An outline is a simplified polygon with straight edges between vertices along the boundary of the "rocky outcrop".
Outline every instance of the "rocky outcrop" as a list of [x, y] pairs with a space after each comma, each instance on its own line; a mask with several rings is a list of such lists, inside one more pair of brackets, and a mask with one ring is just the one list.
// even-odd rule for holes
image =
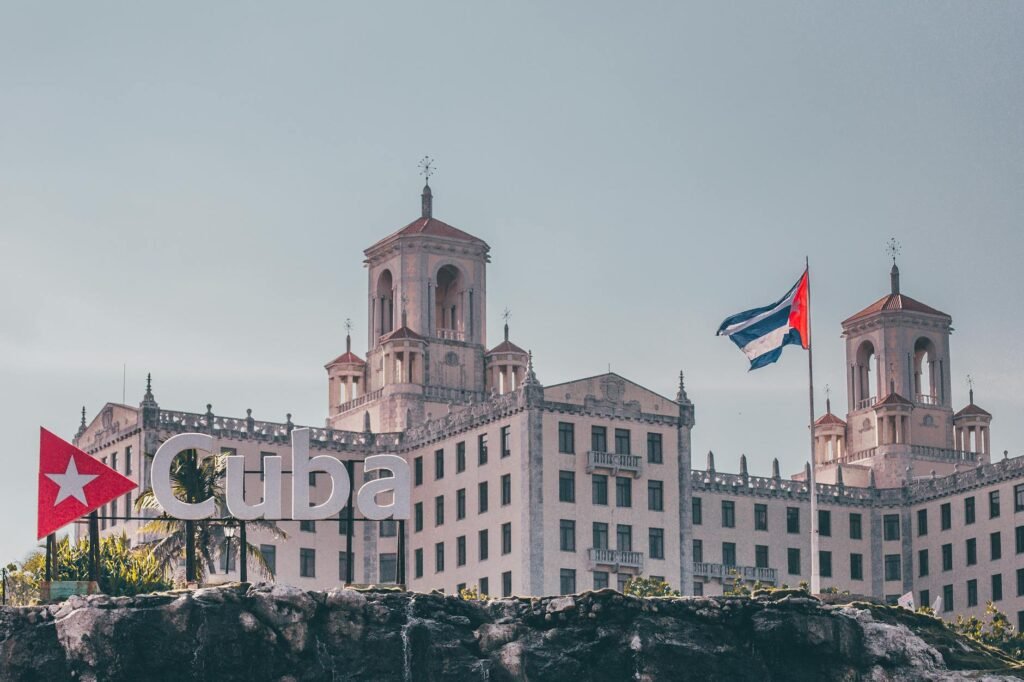
[[951, 635], [937, 620], [894, 608], [865, 604], [825, 605], [800, 593], [783, 592], [753, 598], [633, 598], [607, 590], [566, 597], [507, 599], [473, 603], [445, 595], [350, 589], [313, 593], [286, 586], [232, 586], [119, 598], [103, 596], [74, 597], [58, 605], [0, 609], [0, 676], [4, 680], [295, 680], [703, 680], [848, 680], [1023, 679], [1024, 673], [994, 651]]

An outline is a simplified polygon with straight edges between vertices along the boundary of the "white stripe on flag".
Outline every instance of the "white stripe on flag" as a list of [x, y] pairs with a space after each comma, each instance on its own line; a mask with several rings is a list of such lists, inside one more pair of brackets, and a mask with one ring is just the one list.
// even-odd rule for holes
[[735, 323], [723, 329], [721, 333], [727, 336], [730, 336], [776, 313], [782, 309], [791, 306], [796, 292], [794, 290], [793, 294], [788, 296], [777, 305], [771, 309], [746, 320]]
[[788, 323], [748, 343], [742, 350], [748, 359], [752, 361], [758, 357], [776, 349], [781, 347], [784, 338], [790, 328]]

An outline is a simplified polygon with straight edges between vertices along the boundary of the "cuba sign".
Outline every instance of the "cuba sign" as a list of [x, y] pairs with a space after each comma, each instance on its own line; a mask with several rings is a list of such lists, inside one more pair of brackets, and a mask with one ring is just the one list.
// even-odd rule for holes
[[[294, 520], [316, 520], [329, 518], [344, 509], [352, 489], [352, 482], [342, 461], [330, 455], [309, 456], [310, 429], [297, 429], [292, 432], [291, 502], [290, 518]], [[355, 496], [356, 506], [365, 519], [409, 519], [411, 504], [409, 465], [401, 456], [389, 454], [367, 456], [362, 465], [366, 472], [388, 471], [391, 475], [364, 482]], [[172, 436], [159, 447], [153, 458], [151, 484], [155, 498], [168, 515], [183, 520], [200, 520], [216, 514], [216, 501], [211, 498], [196, 502], [184, 502], [174, 495], [171, 482], [171, 467], [174, 459], [183, 452], [191, 450], [212, 455], [216, 446], [215, 439], [209, 435], [197, 433], [185, 433]], [[262, 502], [249, 504], [243, 496], [245, 468], [244, 455], [226, 456], [225, 496], [228, 513], [239, 520], [268, 519], [286, 519], [282, 514], [282, 456], [269, 456], [263, 459], [264, 474]], [[326, 500], [318, 504], [310, 504], [309, 473], [325, 473], [331, 484], [331, 492]], [[377, 498], [391, 492], [391, 502], [383, 505]]]

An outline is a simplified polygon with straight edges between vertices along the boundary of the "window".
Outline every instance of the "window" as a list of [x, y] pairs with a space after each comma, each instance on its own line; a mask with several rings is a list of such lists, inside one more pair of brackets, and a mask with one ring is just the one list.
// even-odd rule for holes
[[992, 532], [990, 535], [990, 558], [993, 562], [1001, 558], [1001, 532]]
[[592, 426], [591, 431], [591, 450], [595, 452], [607, 452], [607, 429], [603, 426]]
[[898, 514], [886, 514], [883, 518], [883, 536], [885, 541], [894, 541], [900, 539], [900, 518]]
[[830, 537], [831, 535], [831, 513], [827, 510], [818, 510], [818, 526], [819, 536]]
[[310, 487], [315, 487], [317, 478], [317, 471], [310, 471], [308, 474], [308, 482]]
[[503, 458], [511, 456], [510, 441], [510, 426], [506, 425], [501, 427], [500, 432], [500, 439], [501, 457]]
[[507, 597], [511, 596], [512, 592], [512, 575], [511, 571], [507, 571], [502, 573], [502, 596]]
[[759, 568], [768, 568], [768, 545], [755, 545], [755, 566]]
[[703, 563], [703, 547], [702, 540], [698, 539], [694, 539], [692, 542], [692, 561], [698, 563]]
[[489, 577], [482, 577], [479, 581], [479, 593], [482, 595], [489, 595]]
[[300, 568], [299, 566], [300, 577], [315, 577], [315, 550], [310, 548], [300, 548]]
[[512, 527], [511, 522], [508, 522], [501, 525], [501, 532], [502, 554], [509, 554], [512, 550]]
[[632, 551], [632, 526], [627, 524], [617, 524], [617, 541], [616, 550], [630, 552]]
[[573, 569], [568, 569], [564, 568], [560, 570], [560, 593], [564, 595], [573, 594], [576, 592], [576, 571]]
[[722, 563], [726, 566], [736, 566], [736, 548], [735, 543], [729, 542], [722, 542]]
[[900, 560], [901, 558], [899, 554], [887, 554], [884, 558], [885, 581], [897, 581], [901, 579], [901, 569]]
[[651, 559], [664, 559], [664, 530], [661, 528], [649, 528], [649, 555]]
[[605, 589], [609, 587], [609, 574], [605, 571], [593, 571], [593, 586], [595, 590], [601, 589]]
[[349, 519], [345, 516], [341, 516], [339, 519], [339, 535], [348, 535], [350, 528]]
[[850, 513], [849, 520], [849, 533], [851, 539], [862, 539], [862, 513]]
[[1016, 553], [1019, 554], [1024, 553], [1024, 526], [1017, 526], [1015, 530], [1015, 537]]
[[464, 440], [456, 444], [456, 473], [460, 473], [466, 470], [466, 445]]
[[662, 438], [662, 434], [658, 433], [647, 433], [647, 459], [648, 463], [657, 464], [663, 464]]
[[463, 520], [466, 516], [466, 488], [457, 489], [456, 496], [456, 516], [457, 520]]
[[630, 576], [631, 575], [621, 572], [617, 574], [617, 589], [620, 593], [625, 591], [625, 587], [629, 580]]
[[989, 509], [990, 519], [1000, 517], [1000, 506], [999, 489], [992, 491], [988, 494], [989, 504]]
[[735, 502], [728, 500], [723, 500], [721, 504], [722, 527], [726, 527], [731, 528], [735, 527]]
[[929, 575], [929, 554], [927, 549], [921, 549], [918, 553], [919, 576], [924, 577]]
[[601, 522], [594, 522], [592, 530], [593, 534], [593, 547], [596, 549], [609, 549], [609, 528], [607, 523]]
[[788, 548], [787, 553], [787, 570], [790, 575], [800, 575], [801, 571], [800, 550], [799, 548]]
[[943, 612], [952, 612], [954, 607], [953, 600], [954, 594], [953, 594], [953, 585], [945, 585], [943, 588]]
[[488, 509], [488, 483], [484, 481], [478, 484], [478, 513], [485, 513]]
[[966, 565], [970, 566], [977, 564], [977, 543], [975, 538], [966, 539]]
[[1015, 512], [1024, 511], [1024, 484], [1019, 484], [1014, 486], [1014, 508]]
[[654, 511], [663, 511], [663, 482], [656, 480], [648, 480], [648, 509]]
[[976, 514], [975, 513], [975, 496], [971, 496], [964, 499], [964, 513], [965, 525], [969, 525], [975, 523]]
[[348, 575], [348, 555], [346, 551], [343, 550], [339, 552], [338, 561], [339, 581], [346, 583], [350, 582]]
[[821, 577], [832, 577], [832, 556], [830, 551], [819, 551], [819, 571]]
[[260, 469], [259, 480], [265, 480], [265, 474], [266, 468], [265, 461], [267, 457], [271, 457], [275, 456], [275, 453], [262, 451], [260, 453]]
[[968, 580], [966, 585], [967, 589], [967, 606], [972, 607], [977, 606], [978, 600], [977, 580], [975, 579]]
[[419, 456], [414, 459], [414, 485], [418, 486], [423, 483], [423, 460], [422, 456]]
[[576, 552], [575, 531], [575, 521], [563, 519], [560, 522], [560, 551], [571, 552]]
[[488, 456], [487, 435], [488, 434], [484, 433], [478, 436], [478, 465], [483, 465], [487, 463]]
[[[258, 547], [267, 567], [271, 573], [276, 573], [276, 548], [274, 545], [262, 544]], [[341, 580], [345, 580], [343, 576]]]
[[991, 577], [991, 601], [999, 601], [1003, 599], [1002, 584], [1002, 574], [993, 574]]
[[616, 503], [618, 507], [632, 507], [632, 479], [627, 477], [616, 477]]
[[457, 550], [457, 566], [464, 566], [467, 561], [467, 554], [466, 535], [457, 536], [456, 542]]
[[800, 511], [798, 507], [787, 507], [787, 512], [786, 516], [787, 522], [787, 533], [794, 534], [800, 534]]
[[504, 474], [501, 478], [501, 505], [504, 506], [510, 505], [512, 500], [511, 483], [511, 474]]
[[380, 553], [378, 561], [380, 581], [383, 583], [397, 583], [397, 572], [398, 558], [396, 553]]
[[489, 532], [486, 528], [478, 532], [478, 552], [479, 560], [483, 561], [488, 559], [489, 551]]
[[[112, 469], [117, 470], [118, 457], [118, 453], [116, 452], [111, 454], [110, 464]], [[223, 453], [226, 454], [228, 453]], [[235, 453], [230, 453], [233, 454]]]
[[444, 524], [444, 495], [435, 496], [435, 526], [440, 526]]
[[763, 504], [754, 504], [754, 529], [765, 531], [768, 529], [768, 520], [767, 505]]
[[379, 537], [397, 537], [397, 521], [394, 519], [385, 519], [380, 521], [379, 526]]
[[559, 502], [575, 503], [575, 472], [563, 470], [559, 472]]
[[416, 578], [422, 578], [424, 573], [424, 556], [422, 548], [417, 548], [414, 552], [414, 574]]
[[455, 592], [457, 595], [461, 595], [462, 593], [466, 588], [466, 583], [459, 583], [456, 587], [456, 592]]
[[863, 555], [859, 553], [850, 553], [850, 572], [851, 580], [863, 580]]
[[117, 517], [118, 511], [117, 499], [116, 498], [110, 502], [110, 513], [111, 517], [110, 525], [115, 525], [118, 521]]
[[444, 542], [439, 542], [435, 544], [435, 572], [443, 572], [445, 567], [445, 559]]
[[943, 544], [941, 549], [942, 555], [942, 570], [947, 571], [952, 570], [953, 564], [953, 556], [952, 545], [951, 543]]
[[[129, 476], [132, 472], [132, 448], [130, 445], [125, 448], [125, 474]], [[232, 454], [236, 454], [233, 451]]]
[[423, 504], [421, 501], [414, 504], [414, 532], [419, 532], [423, 530], [424, 523]]
[[940, 522], [941, 530], [947, 530], [951, 528], [951, 503], [943, 503], [940, 508]]
[[571, 454], [575, 454], [575, 437], [574, 424], [569, 422], [559, 422], [558, 427], [558, 440], [560, 453]]
[[920, 606], [928, 606], [931, 604], [930, 599], [930, 590], [920, 590]]
[[702, 500], [698, 497], [692, 497], [692, 525], [702, 525]]
[[592, 503], [595, 505], [608, 505], [608, 477], [605, 475], [598, 475], [596, 474], [592, 476]]
[[435, 480], [443, 479], [444, 475], [444, 449], [435, 450], [434, 456], [435, 470]]
[[1024, 596], [1024, 568], [1016, 570], [1017, 594], [1018, 597]]
[[928, 524], [927, 509], [920, 509], [917, 513], [917, 520], [918, 536], [925, 536], [928, 532]]
[[315, 532], [315, 521], [311, 520], [300, 520], [300, 532]]
[[618, 454], [631, 454], [630, 443], [630, 431], [627, 429], [617, 429], [615, 431], [615, 452]]

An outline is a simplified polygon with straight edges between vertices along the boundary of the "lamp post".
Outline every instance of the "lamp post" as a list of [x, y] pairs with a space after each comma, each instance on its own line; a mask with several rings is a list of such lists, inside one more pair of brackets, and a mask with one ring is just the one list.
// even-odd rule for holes
[[224, 527], [225, 543], [226, 543], [225, 554], [225, 572], [230, 572], [231, 545], [231, 541], [235, 534], [235, 528], [233, 522], [227, 522]]

